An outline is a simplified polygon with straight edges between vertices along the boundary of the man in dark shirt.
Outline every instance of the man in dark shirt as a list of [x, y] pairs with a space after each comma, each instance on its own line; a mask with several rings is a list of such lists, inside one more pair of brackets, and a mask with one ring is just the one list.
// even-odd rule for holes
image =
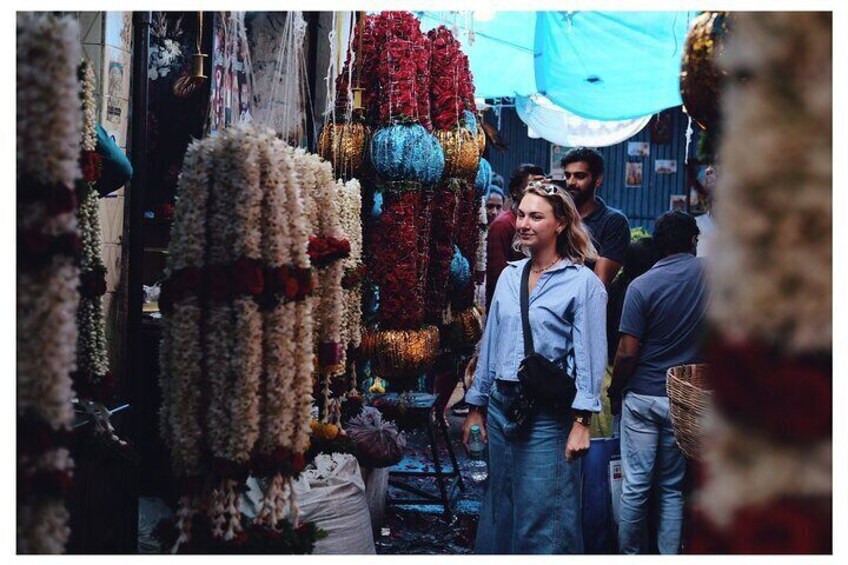
[[628, 219], [621, 211], [606, 205], [596, 193], [603, 181], [604, 173], [604, 163], [602, 155], [594, 149], [580, 147], [571, 150], [561, 159], [566, 189], [573, 198], [578, 211], [591, 236], [600, 257], [597, 261], [587, 261], [586, 265], [593, 270], [607, 288], [622, 266], [630, 238], [630, 231]]
[[669, 414], [669, 402], [666, 390], [666, 372], [670, 367], [701, 362], [700, 339], [704, 321], [707, 297], [702, 261], [695, 256], [699, 230], [693, 217], [683, 212], [668, 212], [658, 219], [653, 237], [655, 248], [663, 258], [644, 274], [633, 281], [626, 292], [620, 327], [620, 338], [608, 394], [614, 414], [621, 412], [621, 446], [623, 477], [619, 527], [619, 544], [621, 553], [640, 553], [645, 550], [641, 542], [651, 488], [657, 487], [659, 496], [659, 521], [657, 529], [657, 543], [660, 553], [677, 553], [680, 547], [683, 506], [682, 488], [685, 469], [685, 460], [675, 441]]
[[508, 262], [523, 259], [525, 255], [514, 250], [512, 246], [516, 230], [517, 209], [526, 186], [532, 180], [544, 178], [544, 173], [541, 167], [533, 164], [522, 164], [513, 172], [508, 185], [509, 195], [512, 201], [511, 206], [502, 211], [492, 222], [489, 226], [487, 238], [486, 306], [487, 310], [492, 299], [498, 278]]

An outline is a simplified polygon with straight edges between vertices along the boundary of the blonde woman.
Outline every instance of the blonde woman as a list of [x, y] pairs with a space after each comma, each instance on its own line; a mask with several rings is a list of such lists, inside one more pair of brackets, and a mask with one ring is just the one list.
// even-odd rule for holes
[[[529, 184], [518, 207], [515, 244], [529, 254], [529, 258], [509, 263], [498, 279], [482, 342], [474, 381], [465, 398], [471, 408], [462, 428], [466, 444], [472, 424], [480, 426], [489, 451], [489, 476], [482, 503], [475, 548], [477, 553], [583, 553], [581, 521], [581, 456], [588, 450], [590, 415], [601, 411], [600, 390], [607, 362], [606, 325], [607, 295], [602, 282], [583, 262], [598, 256], [570, 196], [559, 187], [542, 181]], [[529, 320], [535, 351], [575, 378], [576, 395], [570, 409], [555, 411], [537, 407], [524, 414], [526, 425], [519, 425], [522, 404], [517, 372], [524, 355], [520, 301], [521, 277], [529, 261]]]

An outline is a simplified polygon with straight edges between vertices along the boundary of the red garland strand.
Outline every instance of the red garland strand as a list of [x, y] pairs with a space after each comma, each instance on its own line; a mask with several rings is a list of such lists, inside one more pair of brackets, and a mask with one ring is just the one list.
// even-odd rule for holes
[[439, 323], [441, 319], [441, 313], [446, 304], [447, 290], [450, 273], [450, 267], [454, 252], [454, 239], [458, 201], [457, 191], [449, 186], [460, 182], [454, 179], [444, 181], [439, 187], [438, 204], [433, 206], [431, 235], [430, 242], [430, 257], [427, 283], [426, 304], [426, 318], [429, 323]]
[[432, 76], [439, 78], [431, 83], [430, 96], [434, 128], [442, 130], [449, 130], [458, 125], [464, 104], [460, 96], [461, 72], [459, 57], [461, 53], [459, 43], [446, 27], [441, 26], [428, 32], [431, 43], [430, 71]]
[[760, 344], [751, 342], [735, 344], [717, 342], [710, 345], [707, 353], [711, 364], [710, 379], [715, 392], [716, 402], [726, 417], [741, 421], [789, 443], [804, 443], [832, 437], [832, 357], [828, 355], [789, 356]]
[[230, 264], [208, 266], [203, 268], [189, 267], [176, 271], [162, 283], [159, 306], [163, 314], [168, 315], [173, 311], [173, 305], [190, 297], [195, 297], [217, 301], [229, 301], [241, 296], [251, 296], [264, 307], [272, 307], [281, 300], [290, 301], [300, 301], [311, 295], [315, 288], [315, 283], [311, 269], [304, 269], [291, 266], [284, 266], [273, 268], [266, 267], [260, 260], [243, 257]]
[[384, 329], [418, 329], [422, 323], [424, 315], [423, 297], [419, 289], [418, 280], [419, 266], [421, 259], [418, 248], [418, 237], [416, 231], [416, 219], [421, 203], [421, 193], [412, 191], [399, 193], [384, 193], [383, 211], [374, 229], [372, 255], [374, 279], [380, 287], [380, 300], [379, 319]]
[[794, 498], [778, 500], [761, 506], [746, 507], [737, 511], [730, 525], [725, 529], [718, 528], [703, 513], [695, 511], [690, 517], [684, 549], [686, 554], [830, 554], [832, 550], [832, 510], [829, 500]]

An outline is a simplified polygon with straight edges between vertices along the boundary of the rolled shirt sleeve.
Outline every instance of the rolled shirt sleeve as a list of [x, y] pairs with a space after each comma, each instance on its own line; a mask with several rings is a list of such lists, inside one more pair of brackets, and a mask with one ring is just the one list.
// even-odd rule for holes
[[577, 392], [571, 408], [596, 412], [601, 412], [600, 392], [607, 364], [606, 310], [607, 304], [607, 294], [601, 281], [594, 275], [588, 279], [585, 287], [578, 300], [574, 315], [573, 337], [576, 367], [576, 375], [575, 384]]

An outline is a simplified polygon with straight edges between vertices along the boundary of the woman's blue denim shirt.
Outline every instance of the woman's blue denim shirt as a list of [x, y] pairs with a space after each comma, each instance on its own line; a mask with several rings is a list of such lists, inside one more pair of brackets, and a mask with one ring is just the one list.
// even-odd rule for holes
[[[576, 362], [576, 396], [571, 408], [596, 412], [601, 410], [600, 391], [607, 363], [606, 314], [607, 294], [602, 282], [589, 268], [564, 258], [556, 266], [541, 274], [529, 297], [529, 317], [535, 351], [552, 361], [572, 375]], [[486, 405], [495, 380], [517, 381], [517, 371], [524, 354], [524, 349], [519, 294], [522, 270], [529, 258], [509, 263], [498, 279], [482, 340], [474, 383], [466, 395], [466, 402], [475, 405]], [[567, 356], [573, 345], [574, 356]]]

